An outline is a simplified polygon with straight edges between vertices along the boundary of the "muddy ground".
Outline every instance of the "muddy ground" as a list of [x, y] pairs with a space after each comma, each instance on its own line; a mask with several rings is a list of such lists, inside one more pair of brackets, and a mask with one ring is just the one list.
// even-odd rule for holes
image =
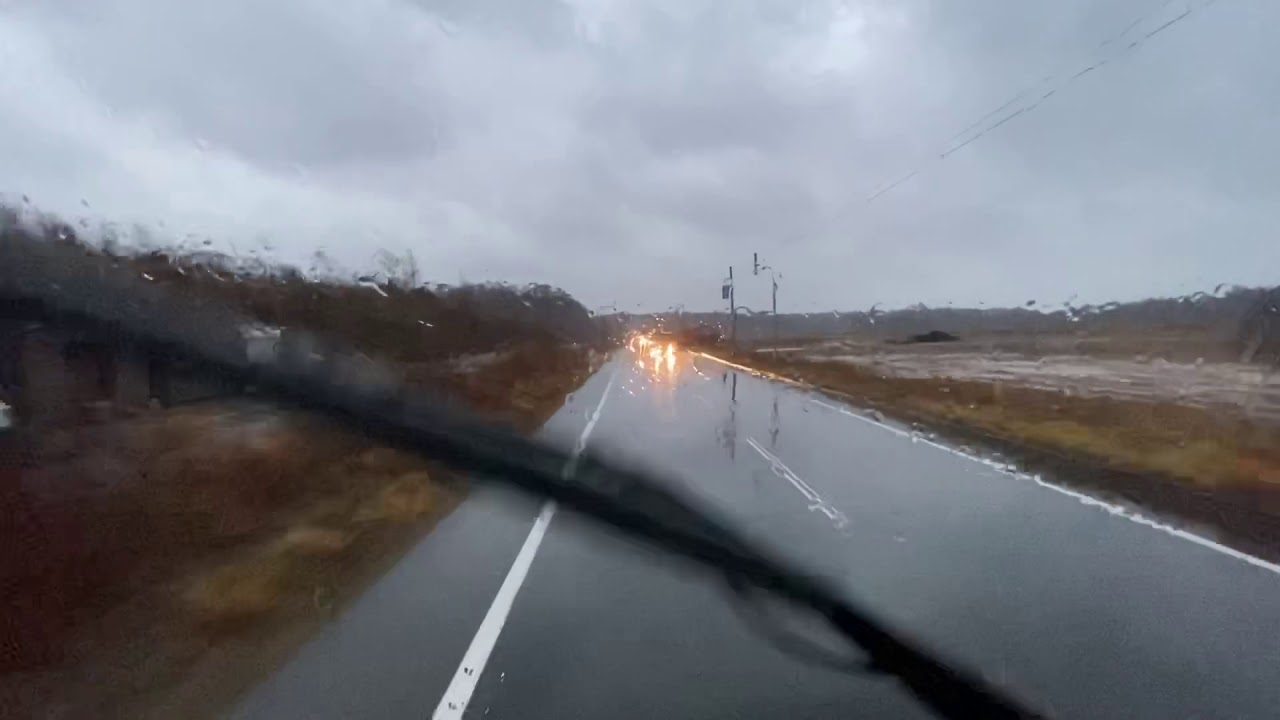
[[1001, 335], [966, 339], [956, 342], [904, 344], [848, 339], [778, 349], [793, 359], [845, 361], [881, 375], [904, 378], [952, 378], [1040, 389], [1082, 397], [1103, 397], [1179, 404], [1235, 414], [1262, 422], [1280, 422], [1280, 373], [1270, 366], [1232, 362], [1230, 348], [1200, 335], [1150, 333], [1140, 338], [1110, 338], [1103, 336], [1048, 336], [1017, 338]]

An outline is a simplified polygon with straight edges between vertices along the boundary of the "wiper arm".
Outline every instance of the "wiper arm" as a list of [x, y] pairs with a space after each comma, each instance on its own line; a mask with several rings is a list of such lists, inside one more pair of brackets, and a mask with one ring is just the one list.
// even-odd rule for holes
[[163, 346], [229, 379], [256, 387], [258, 391], [322, 414], [383, 443], [417, 453], [461, 471], [502, 482], [545, 497], [645, 541], [819, 613], [837, 631], [865, 653], [870, 667], [896, 678], [923, 703], [945, 718], [1029, 718], [1042, 716], [974, 674], [946, 662], [894, 631], [819, 579], [793, 569], [743, 537], [711, 513], [693, 506], [647, 474], [613, 464], [589, 452], [578, 459], [574, 475], [562, 473], [571, 458], [566, 452], [480, 420], [469, 412], [416, 398], [398, 385], [347, 384], [333, 380], [333, 362], [249, 363], [239, 339], [239, 329], [247, 320], [217, 305], [170, 295], [79, 251], [6, 233], [0, 234], [0, 302], [34, 302], [47, 317], [100, 325], [133, 341]]

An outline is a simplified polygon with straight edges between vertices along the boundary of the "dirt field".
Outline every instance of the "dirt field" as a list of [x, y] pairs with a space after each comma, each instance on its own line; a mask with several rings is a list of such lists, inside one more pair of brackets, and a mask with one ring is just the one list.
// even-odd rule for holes
[[1204, 362], [1180, 363], [1144, 356], [1122, 359], [1061, 355], [1047, 355], [1036, 358], [999, 352], [901, 352], [892, 350], [859, 354], [798, 354], [802, 358], [848, 362], [876, 373], [905, 378], [945, 378], [1007, 384], [1058, 392], [1081, 397], [1105, 397], [1174, 403], [1236, 412], [1259, 421], [1280, 422], [1280, 375], [1266, 367], [1225, 362]]
[[[142, 411], [132, 418], [43, 436], [38, 447], [5, 447], [0, 530], [4, 614], [0, 624], [0, 704], [6, 717], [207, 717], [270, 671], [458, 503], [467, 489], [456, 477], [417, 458], [375, 446], [317, 420], [242, 400], [179, 409]], [[460, 372], [417, 368], [412, 381], [454, 395], [494, 418], [527, 430], [539, 426], [588, 375], [598, 358], [588, 348], [520, 346]]]

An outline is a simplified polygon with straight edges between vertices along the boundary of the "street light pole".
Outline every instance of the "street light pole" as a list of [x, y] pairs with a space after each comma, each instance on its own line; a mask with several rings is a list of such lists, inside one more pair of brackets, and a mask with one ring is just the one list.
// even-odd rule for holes
[[732, 351], [736, 352], [736, 328], [737, 308], [735, 300], [733, 276], [733, 267], [729, 266], [729, 299], [731, 315], [730, 336], [730, 346]]
[[771, 267], [772, 297], [772, 313], [773, 335], [773, 355], [775, 362], [778, 357], [779, 329], [779, 320], [777, 310], [777, 294], [778, 286], [774, 270]]
[[777, 308], [777, 292], [778, 288], [776, 271], [770, 266], [763, 266], [759, 264], [758, 257], [758, 253], [753, 253], [753, 274], [757, 275], [761, 269], [768, 269], [771, 275], [772, 295], [772, 314], [773, 354], [775, 361], [778, 356], [779, 330]]

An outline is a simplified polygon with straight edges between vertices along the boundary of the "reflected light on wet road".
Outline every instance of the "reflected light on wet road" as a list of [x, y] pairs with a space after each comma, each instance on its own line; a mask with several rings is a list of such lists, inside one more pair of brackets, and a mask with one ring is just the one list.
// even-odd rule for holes
[[634, 335], [628, 340], [627, 347], [636, 354], [636, 367], [641, 368], [650, 368], [653, 379], [660, 381], [672, 381], [678, 374], [677, 351], [674, 343], [663, 344], [646, 335]]

